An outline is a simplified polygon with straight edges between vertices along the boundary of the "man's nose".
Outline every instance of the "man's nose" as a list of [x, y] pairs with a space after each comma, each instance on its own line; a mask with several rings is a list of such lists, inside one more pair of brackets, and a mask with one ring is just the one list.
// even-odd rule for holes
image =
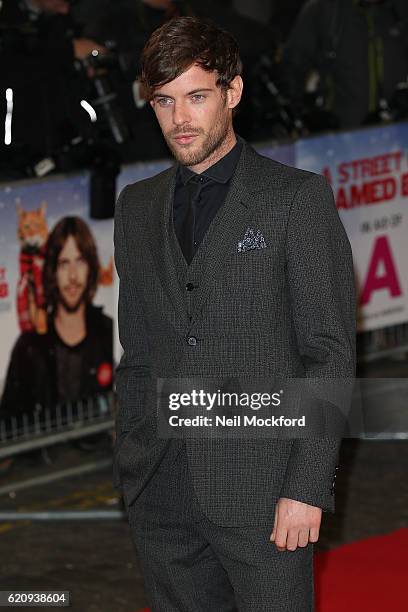
[[173, 113], [173, 123], [176, 125], [182, 125], [191, 121], [191, 117], [188, 109], [185, 103], [178, 102], [174, 104]]
[[71, 263], [69, 267], [69, 277], [72, 281], [72, 279], [76, 279], [77, 275], [77, 267], [75, 263]]

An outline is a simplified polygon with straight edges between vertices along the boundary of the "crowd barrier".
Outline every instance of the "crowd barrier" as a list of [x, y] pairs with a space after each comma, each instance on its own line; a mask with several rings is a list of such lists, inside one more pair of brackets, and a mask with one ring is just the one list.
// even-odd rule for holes
[[[77, 402], [58, 403], [52, 408], [38, 405], [33, 412], [25, 412], [5, 418], [0, 418], [0, 461], [4, 459], [15, 458], [19, 455], [37, 450], [43, 451], [53, 445], [60, 444], [106, 432], [113, 434], [114, 428], [114, 393], [110, 393], [86, 398]], [[87, 473], [111, 466], [112, 459], [110, 457], [105, 460], [86, 462], [71, 468], [57, 470], [25, 480], [17, 482], [13, 481], [0, 485], [0, 495], [6, 494], [53, 481], [63, 478]]]

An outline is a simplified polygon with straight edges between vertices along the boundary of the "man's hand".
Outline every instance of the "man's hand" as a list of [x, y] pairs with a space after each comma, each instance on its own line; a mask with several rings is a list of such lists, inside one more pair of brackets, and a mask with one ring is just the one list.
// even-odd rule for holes
[[288, 550], [293, 552], [298, 547], [306, 547], [309, 542], [315, 543], [318, 540], [322, 514], [322, 509], [302, 502], [286, 498], [280, 498], [276, 504], [274, 527], [270, 539], [280, 551]]

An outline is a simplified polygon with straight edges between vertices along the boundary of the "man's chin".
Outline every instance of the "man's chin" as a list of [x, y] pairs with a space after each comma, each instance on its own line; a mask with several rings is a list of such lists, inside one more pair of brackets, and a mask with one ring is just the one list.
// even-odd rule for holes
[[196, 144], [191, 143], [191, 145], [175, 145], [169, 143], [169, 147], [173, 155], [177, 161], [181, 164], [185, 166], [193, 166], [202, 163], [206, 157], [205, 151], [202, 150], [202, 148], [198, 148]]
[[76, 312], [77, 312], [84, 300], [82, 295], [77, 301], [73, 302], [70, 302], [66, 301], [61, 295], [60, 299], [60, 303], [61, 305], [67, 313], [72, 314]]

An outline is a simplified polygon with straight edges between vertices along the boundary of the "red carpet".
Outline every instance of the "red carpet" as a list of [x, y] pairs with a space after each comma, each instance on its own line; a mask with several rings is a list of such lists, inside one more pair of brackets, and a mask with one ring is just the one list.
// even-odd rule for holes
[[[325, 553], [319, 553], [315, 557], [316, 612], [408, 612], [408, 595], [407, 591], [408, 575], [408, 529], [401, 529], [388, 535], [374, 537], [345, 545]], [[150, 612], [145, 608], [137, 612]]]
[[388, 535], [374, 537], [342, 546], [329, 552], [316, 555], [315, 559], [316, 579], [316, 612], [385, 612], [406, 612], [408, 608], [407, 592], [406, 588], [408, 579], [408, 529], [401, 529]]

